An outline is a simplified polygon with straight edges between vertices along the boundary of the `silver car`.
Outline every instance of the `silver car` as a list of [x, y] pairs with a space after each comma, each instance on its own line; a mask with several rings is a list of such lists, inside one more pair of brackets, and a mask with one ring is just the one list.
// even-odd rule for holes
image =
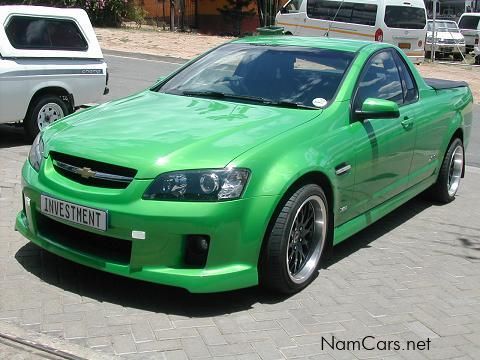
[[[451, 54], [456, 58], [462, 59], [464, 54], [466, 53], [465, 46], [465, 40], [458, 27], [454, 21], [446, 20], [436, 20], [435, 25], [435, 31], [436, 35], [435, 40], [435, 53], [443, 57], [447, 56]], [[427, 26], [427, 37], [425, 46], [426, 56], [430, 57], [432, 52], [433, 32], [433, 21], [428, 19]]]

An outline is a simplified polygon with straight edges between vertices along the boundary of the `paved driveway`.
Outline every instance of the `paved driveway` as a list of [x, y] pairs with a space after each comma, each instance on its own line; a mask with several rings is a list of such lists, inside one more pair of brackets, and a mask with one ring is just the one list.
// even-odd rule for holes
[[[0, 323], [5, 323], [90, 348], [105, 354], [117, 355], [129, 359], [176, 359], [180, 358], [259, 359], [305, 358], [328, 359], [384, 358], [397, 359], [478, 359], [480, 355], [480, 209], [480, 171], [469, 167], [457, 199], [447, 206], [437, 206], [418, 199], [411, 201], [382, 220], [340, 245], [312, 285], [293, 297], [273, 297], [256, 288], [216, 295], [192, 295], [178, 289], [130, 280], [83, 267], [54, 256], [30, 244], [13, 230], [15, 215], [20, 208], [20, 169], [29, 148], [22, 143], [20, 130], [0, 128]], [[387, 341], [398, 341], [399, 348], [416, 345], [418, 350], [331, 350], [326, 342], [331, 343], [336, 339], [336, 349], [355, 346], [341, 341], [353, 341], [367, 336], [365, 346], [385, 348]]]

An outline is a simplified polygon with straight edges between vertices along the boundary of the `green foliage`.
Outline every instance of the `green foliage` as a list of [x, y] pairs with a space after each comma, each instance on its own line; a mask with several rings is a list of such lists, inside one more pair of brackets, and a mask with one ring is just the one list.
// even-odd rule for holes
[[108, 26], [119, 27], [124, 20], [129, 20], [134, 21], [140, 25], [143, 23], [145, 16], [145, 12], [141, 7], [137, 5], [135, 0], [0, 0], [0, 5], [12, 5], [16, 4], [29, 5], [38, 5], [58, 7], [72, 7], [85, 9], [88, 14], [92, 23], [97, 26]]
[[241, 31], [242, 23], [245, 18], [251, 17], [255, 15], [255, 10], [249, 6], [256, 2], [253, 0], [227, 0], [227, 4], [226, 4], [221, 8], [216, 8], [223, 16], [226, 21], [233, 24], [234, 35], [238, 36], [241, 35]]

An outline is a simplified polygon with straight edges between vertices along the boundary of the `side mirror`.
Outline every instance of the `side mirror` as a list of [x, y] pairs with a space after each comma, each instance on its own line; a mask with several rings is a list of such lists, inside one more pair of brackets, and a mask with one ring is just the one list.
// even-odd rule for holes
[[392, 101], [382, 99], [372, 98], [367, 98], [362, 105], [361, 110], [355, 110], [355, 115], [356, 119], [360, 120], [369, 119], [375, 119], [398, 118], [400, 115], [399, 111], [398, 104]]

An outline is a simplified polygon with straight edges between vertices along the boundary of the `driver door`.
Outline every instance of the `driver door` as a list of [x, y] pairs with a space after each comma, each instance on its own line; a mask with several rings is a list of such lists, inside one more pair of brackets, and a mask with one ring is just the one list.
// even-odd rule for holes
[[[414, 109], [407, 105], [402, 78], [395, 60], [395, 54], [393, 49], [385, 49], [373, 55], [364, 67], [355, 91], [352, 106], [352, 125], [355, 136], [356, 169], [355, 174], [355, 187], [356, 201], [350, 215], [353, 217], [369, 210], [401, 192], [407, 188], [415, 141], [414, 121], [415, 117]], [[368, 98], [373, 98], [389, 100], [398, 103], [400, 116], [396, 118], [382, 119], [369, 119], [359, 120], [355, 119], [355, 110], [360, 110], [363, 103]]]

